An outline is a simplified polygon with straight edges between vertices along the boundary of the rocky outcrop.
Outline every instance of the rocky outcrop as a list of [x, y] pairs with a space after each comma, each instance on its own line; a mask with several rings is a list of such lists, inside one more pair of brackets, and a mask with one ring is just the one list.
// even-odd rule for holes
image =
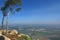
[[11, 39], [1, 34], [0, 35], [0, 40], [11, 40]]
[[4, 31], [5, 30], [0, 30], [0, 34], [2, 34]]
[[9, 34], [14, 35], [18, 34], [18, 31], [14, 30], [11, 30], [9, 33]]
[[7, 40], [31, 40], [30, 36], [28, 35], [22, 34], [18, 34], [18, 31], [16, 30], [8, 30], [8, 33], [6, 37], [5, 33], [6, 35], [6, 30], [0, 30], [0, 39]]

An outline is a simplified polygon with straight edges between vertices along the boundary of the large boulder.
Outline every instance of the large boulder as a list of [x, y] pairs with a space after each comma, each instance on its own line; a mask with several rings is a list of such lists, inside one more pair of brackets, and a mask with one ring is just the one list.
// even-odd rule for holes
[[4, 31], [5, 30], [0, 30], [0, 34], [2, 34]]
[[5, 36], [0, 34], [0, 40], [11, 40], [11, 39]]
[[18, 31], [16, 30], [11, 30], [9, 34], [14, 35], [18, 34]]
[[4, 40], [6, 39], [2, 36], [0, 36], [0, 40]]

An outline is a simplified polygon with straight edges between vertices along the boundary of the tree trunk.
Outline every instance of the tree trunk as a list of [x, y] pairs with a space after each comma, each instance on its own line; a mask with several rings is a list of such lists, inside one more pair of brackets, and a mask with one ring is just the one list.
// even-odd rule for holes
[[6, 20], [6, 37], [8, 33], [8, 15], [7, 13]]
[[4, 28], [3, 29], [4, 26], [4, 17], [3, 15], [2, 22], [2, 31]]
[[7, 13], [6, 18], [6, 37], [8, 34], [8, 17], [10, 13], [11, 12]]

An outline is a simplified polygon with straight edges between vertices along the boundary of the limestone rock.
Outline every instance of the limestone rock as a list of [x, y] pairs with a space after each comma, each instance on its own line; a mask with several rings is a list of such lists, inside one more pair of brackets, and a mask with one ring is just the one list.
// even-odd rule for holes
[[11, 30], [9, 34], [13, 35], [18, 34], [18, 31], [14, 30]]

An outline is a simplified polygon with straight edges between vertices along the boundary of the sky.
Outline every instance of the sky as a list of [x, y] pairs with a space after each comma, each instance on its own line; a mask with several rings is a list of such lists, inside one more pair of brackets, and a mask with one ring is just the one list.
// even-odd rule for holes
[[[10, 14], [8, 20], [9, 24], [60, 24], [60, 0], [22, 0], [22, 7], [20, 8], [22, 8], [20, 12], [16, 12], [16, 14]], [[0, 23], [1, 25], [2, 17], [2, 11], [0, 9]], [[5, 0], [0, 0], [0, 8], [3, 4], [3, 1]]]

